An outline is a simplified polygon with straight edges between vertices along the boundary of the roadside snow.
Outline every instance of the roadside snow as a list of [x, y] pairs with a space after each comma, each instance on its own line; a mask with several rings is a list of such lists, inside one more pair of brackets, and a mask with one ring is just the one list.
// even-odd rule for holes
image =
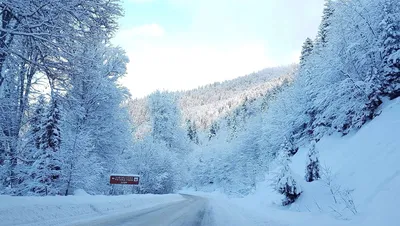
[[78, 191], [76, 196], [36, 197], [22, 197], [0, 196], [0, 225], [5, 226], [31, 225], [52, 226], [69, 224], [114, 214], [139, 210], [153, 207], [158, 205], [180, 201], [185, 199], [180, 195], [173, 194], [169, 195], [135, 195], [113, 196], [94, 196], [88, 195], [83, 191]]
[[272, 226], [280, 226], [282, 225], [270, 220], [266, 220], [265, 217], [260, 217], [260, 215], [255, 214], [251, 211], [245, 210], [239, 205], [234, 200], [222, 193], [217, 191], [211, 192], [202, 192], [196, 191], [189, 189], [185, 189], [180, 192], [183, 194], [187, 194], [199, 197], [205, 198], [208, 202], [208, 207], [206, 210], [205, 216], [203, 220], [203, 226], [223, 226], [227, 225], [232, 226], [263, 226], [267, 225]]

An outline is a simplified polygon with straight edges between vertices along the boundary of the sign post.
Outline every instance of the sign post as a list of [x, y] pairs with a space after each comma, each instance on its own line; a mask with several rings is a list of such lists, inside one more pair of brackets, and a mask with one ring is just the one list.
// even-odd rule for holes
[[138, 175], [132, 175], [116, 174], [112, 174], [110, 177], [110, 184], [120, 184], [135, 185], [139, 185], [140, 180], [140, 176]]

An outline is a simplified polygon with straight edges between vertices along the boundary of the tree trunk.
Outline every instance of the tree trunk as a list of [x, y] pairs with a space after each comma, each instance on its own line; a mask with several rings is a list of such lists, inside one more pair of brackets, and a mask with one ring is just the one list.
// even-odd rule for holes
[[4, 81], [5, 77], [3, 74], [3, 66], [5, 61], [8, 54], [5, 50], [10, 43], [12, 39], [12, 35], [8, 34], [4, 31], [8, 28], [11, 22], [12, 17], [13, 17], [12, 13], [8, 8], [7, 6], [3, 6], [2, 9], [1, 28], [4, 30], [0, 32], [0, 87], [1, 87]]

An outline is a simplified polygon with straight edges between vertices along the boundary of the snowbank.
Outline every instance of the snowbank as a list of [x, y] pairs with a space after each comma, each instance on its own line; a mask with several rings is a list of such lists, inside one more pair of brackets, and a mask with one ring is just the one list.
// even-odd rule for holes
[[[344, 137], [336, 135], [323, 138], [317, 145], [320, 155], [321, 168], [330, 169], [325, 172], [325, 179], [310, 183], [304, 181], [307, 147], [301, 148], [293, 158], [291, 168], [301, 180], [300, 184], [304, 191], [300, 198], [291, 207], [281, 207], [277, 204], [280, 197], [271, 189], [268, 181], [259, 184], [256, 193], [245, 198], [235, 200], [236, 205], [244, 212], [250, 212], [268, 219], [280, 222], [285, 225], [355, 225], [374, 226], [378, 225], [393, 226], [398, 225], [398, 206], [400, 202], [400, 163], [400, 98], [388, 103], [382, 110], [382, 114], [355, 133]], [[331, 181], [326, 180], [328, 171]], [[355, 206], [349, 206], [353, 201]], [[331, 191], [336, 194], [334, 198]]]
[[0, 225], [8, 226], [25, 225], [25, 226], [32, 225], [50, 226], [71, 224], [108, 215], [117, 214], [149, 208], [157, 205], [184, 200], [183, 196], [174, 194], [168, 195], [135, 195], [113, 196], [93, 196], [87, 195], [83, 191], [74, 196], [40, 197], [22, 197], [0, 196]]
[[230, 197], [223, 193], [219, 191], [207, 192], [196, 191], [190, 188], [186, 188], [180, 192], [183, 194], [187, 194], [202, 197], [207, 199], [208, 203], [208, 207], [206, 210], [205, 216], [203, 220], [203, 225], [228, 226], [259, 226], [264, 225], [277, 226], [282, 225], [270, 219], [266, 219], [265, 215], [261, 215], [257, 212], [253, 212], [251, 208], [249, 210], [248, 206], [242, 206], [244, 199], [238, 199], [242, 202], [237, 202], [237, 200]]

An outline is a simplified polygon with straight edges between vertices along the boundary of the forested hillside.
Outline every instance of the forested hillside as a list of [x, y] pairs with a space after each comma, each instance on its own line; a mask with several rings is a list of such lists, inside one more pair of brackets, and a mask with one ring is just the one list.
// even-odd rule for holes
[[[283, 84], [291, 81], [297, 68], [296, 64], [295, 65], [285, 66], [273, 68], [268, 68], [261, 71], [240, 77], [236, 79], [212, 84], [192, 90], [170, 93], [176, 96], [179, 109], [181, 113], [182, 125], [185, 125], [189, 121], [195, 127], [201, 130], [207, 129], [218, 119], [226, 116], [245, 102], [249, 100], [261, 98], [269, 92], [272, 91]], [[137, 132], [137, 136], [141, 137], [152, 129], [149, 126], [150, 117], [148, 97], [140, 99], [136, 99], [129, 101], [128, 108]]]

